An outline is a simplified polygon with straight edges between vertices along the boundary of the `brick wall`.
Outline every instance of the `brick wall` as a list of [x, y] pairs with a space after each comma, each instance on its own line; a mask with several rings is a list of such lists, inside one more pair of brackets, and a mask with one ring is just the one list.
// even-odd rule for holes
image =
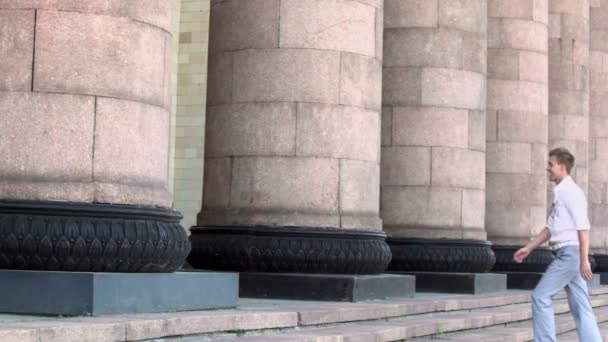
[[174, 198], [174, 207], [184, 215], [182, 223], [187, 230], [196, 223], [196, 215], [201, 207], [203, 179], [204, 143], [205, 110], [206, 100], [207, 64], [209, 17], [210, 0], [181, 0], [177, 77], [177, 94], [176, 99], [177, 109], [174, 122], [174, 140], [172, 173]]

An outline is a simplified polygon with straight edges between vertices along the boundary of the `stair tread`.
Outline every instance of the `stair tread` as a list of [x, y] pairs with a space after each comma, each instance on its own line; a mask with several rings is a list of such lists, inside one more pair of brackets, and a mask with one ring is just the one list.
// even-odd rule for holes
[[[392, 341], [412, 338], [417, 336], [440, 335], [432, 337], [436, 341], [442, 338], [442, 332], [446, 333], [454, 331], [483, 328], [489, 331], [473, 331], [455, 334], [452, 338], [464, 341], [480, 340], [481, 336], [487, 336], [488, 333], [506, 337], [520, 334], [522, 342], [532, 333], [530, 324], [531, 310], [529, 303], [507, 305], [502, 307], [483, 308], [467, 312], [444, 312], [423, 314], [382, 320], [367, 321], [352, 323], [344, 323], [328, 327], [312, 327], [274, 334], [217, 339], [225, 342], [232, 341], [248, 342], [269, 341], [320, 341], [342, 337], [345, 341], [356, 338], [360, 341], [371, 340]], [[568, 314], [558, 317], [558, 324], [561, 330], [566, 331], [573, 329], [572, 322]], [[565, 313], [569, 312], [567, 301], [563, 299], [554, 300], [555, 313]], [[608, 306], [608, 295], [599, 295], [592, 298], [593, 307], [601, 307]], [[602, 317], [602, 321], [608, 320], [608, 307], [598, 309], [596, 314]], [[520, 326], [515, 325], [505, 328], [503, 324], [528, 320]], [[495, 327], [490, 327], [498, 324], [502, 325]]]

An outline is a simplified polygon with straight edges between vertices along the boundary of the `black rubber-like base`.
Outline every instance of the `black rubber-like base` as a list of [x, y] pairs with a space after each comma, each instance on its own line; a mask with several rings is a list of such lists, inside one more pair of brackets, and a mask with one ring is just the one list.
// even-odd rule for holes
[[520, 264], [515, 262], [513, 258], [514, 253], [523, 246], [514, 246], [494, 245], [492, 248], [496, 257], [496, 262], [492, 271], [500, 273], [507, 272], [541, 273], [545, 271], [554, 258], [553, 252], [547, 248], [539, 248], [535, 250]]
[[[505, 275], [488, 273], [479, 274], [469, 273], [439, 273], [415, 272], [413, 273], [406, 273], [416, 277], [416, 292], [454, 293], [463, 294], [480, 294], [507, 291], [507, 279]], [[406, 274], [404, 273], [394, 273], [397, 274]]]
[[380, 231], [373, 231], [301, 227], [192, 227], [191, 232], [192, 251], [187, 261], [195, 268], [244, 272], [303, 273], [338, 274], [380, 274], [385, 270], [391, 259], [391, 252], [385, 241], [385, 234]]
[[393, 257], [388, 269], [393, 272], [427, 272], [470, 273], [485, 273], [491, 270], [495, 261], [495, 257], [492, 251], [490, 242], [478, 240], [434, 239], [400, 238], [387, 238], [387, 242], [390, 246]]
[[404, 298], [413, 297], [415, 293], [415, 277], [407, 275], [392, 275], [388, 274], [376, 275], [347, 275], [313, 274], [250, 273], [240, 273], [240, 297], [251, 298], [260, 298], [304, 300], [348, 302], [354, 302], [370, 300], [377, 300], [391, 298]]
[[542, 277], [543, 273], [539, 272], [514, 272], [510, 273], [506, 273], [507, 279], [507, 289], [513, 289], [530, 290], [534, 289]]
[[593, 254], [593, 258], [595, 262], [595, 267], [593, 270], [594, 272], [601, 273], [608, 272], [608, 255], [604, 254]]
[[0, 269], [66, 271], [95, 272], [173, 272], [183, 264], [190, 250], [190, 244], [186, 233], [179, 223], [181, 216], [178, 212], [168, 209], [120, 205], [37, 201], [18, 201], [0, 200]]

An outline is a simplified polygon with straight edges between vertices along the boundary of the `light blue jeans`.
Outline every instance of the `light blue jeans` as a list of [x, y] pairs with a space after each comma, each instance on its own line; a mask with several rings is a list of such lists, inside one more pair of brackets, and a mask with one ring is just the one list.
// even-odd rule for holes
[[544, 274], [533, 292], [532, 297], [534, 341], [539, 342], [556, 342], [555, 320], [551, 297], [565, 287], [570, 309], [576, 323], [579, 340], [583, 342], [603, 342], [593, 313], [586, 282], [580, 274], [580, 251], [579, 246], [565, 246], [557, 251], [555, 258]]

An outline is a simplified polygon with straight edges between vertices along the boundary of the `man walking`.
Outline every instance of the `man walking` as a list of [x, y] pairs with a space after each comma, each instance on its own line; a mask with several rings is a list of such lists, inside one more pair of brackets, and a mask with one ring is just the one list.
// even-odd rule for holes
[[588, 256], [589, 250], [589, 233], [590, 225], [587, 212], [587, 202], [583, 191], [573, 180], [569, 175], [574, 163], [574, 157], [566, 148], [557, 148], [550, 151], [547, 169], [549, 176], [549, 180], [555, 182], [553, 206], [546, 227], [539, 233], [537, 237], [514, 254], [514, 261], [521, 263], [536, 248], [548, 241], [555, 255], [555, 259], [549, 266], [532, 294], [534, 341], [551, 342], [556, 341], [555, 321], [551, 300], [552, 296], [565, 287], [570, 308], [576, 323], [579, 340], [583, 342], [598, 342], [602, 341], [589, 298], [586, 280], [590, 280], [592, 276], [591, 268]]

